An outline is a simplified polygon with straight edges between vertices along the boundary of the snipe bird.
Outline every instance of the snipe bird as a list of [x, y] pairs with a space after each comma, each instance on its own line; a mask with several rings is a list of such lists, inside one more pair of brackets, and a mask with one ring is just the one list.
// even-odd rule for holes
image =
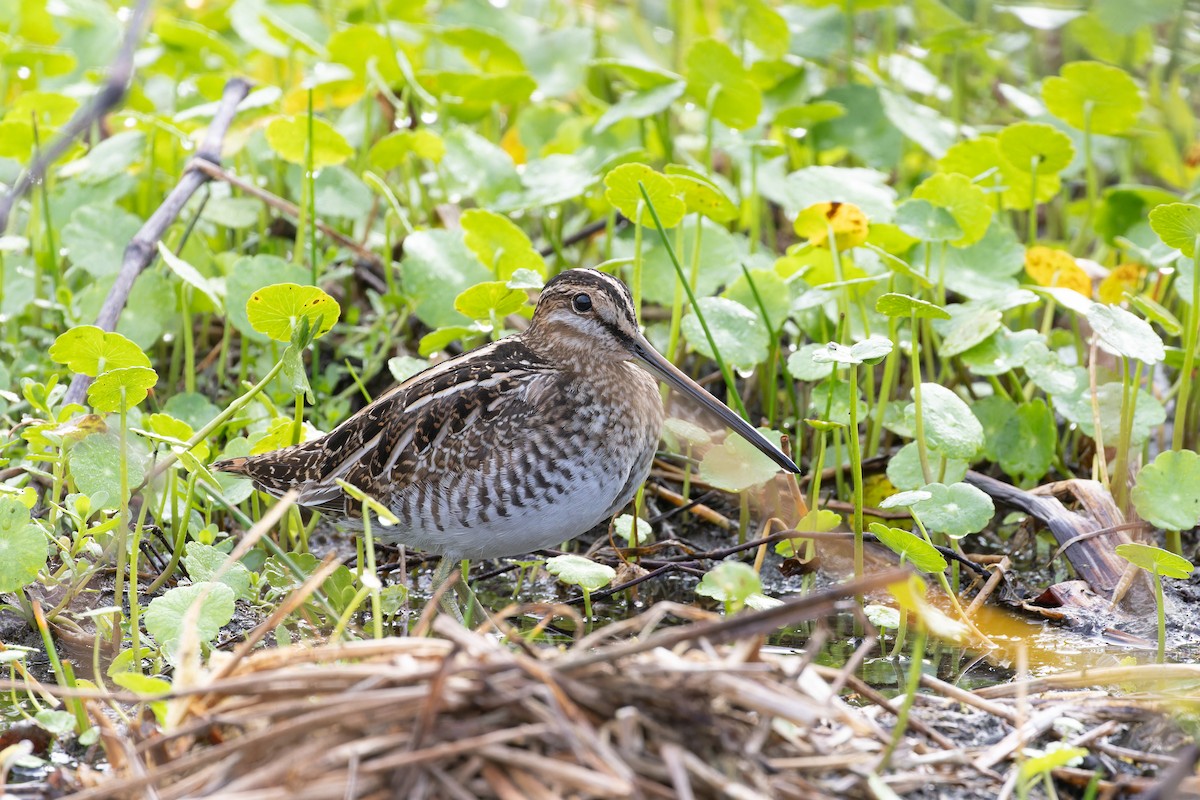
[[347, 519], [361, 515], [361, 506], [336, 484], [343, 479], [388, 506], [401, 524], [379, 530], [380, 538], [444, 556], [444, 566], [465, 559], [513, 556], [556, 545], [583, 533], [627, 507], [648, 474], [659, 440], [664, 414], [657, 378], [711, 411], [787, 471], [798, 472], [797, 465], [756, 430], [655, 351], [639, 330], [629, 289], [620, 280], [595, 270], [571, 269], [546, 282], [528, 329], [428, 368], [385, 393], [323, 437], [274, 452], [217, 462], [216, 469], [249, 477], [261, 489], [277, 497], [295, 486], [299, 503]]

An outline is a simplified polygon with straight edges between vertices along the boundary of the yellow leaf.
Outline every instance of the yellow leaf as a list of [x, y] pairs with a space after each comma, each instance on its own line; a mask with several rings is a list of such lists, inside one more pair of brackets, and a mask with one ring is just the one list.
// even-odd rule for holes
[[1129, 263], [1119, 265], [1111, 270], [1109, 274], [1100, 283], [1098, 291], [1100, 301], [1106, 304], [1117, 304], [1121, 302], [1124, 292], [1136, 293], [1141, 282], [1144, 271], [1139, 265]]
[[869, 225], [867, 217], [856, 205], [834, 201], [814, 204], [803, 210], [798, 216], [794, 225], [796, 233], [817, 246], [827, 247], [829, 230], [833, 231], [838, 250], [843, 251], [860, 245], [867, 240]]
[[1092, 283], [1086, 272], [1077, 264], [1075, 258], [1069, 253], [1040, 245], [1031, 248], [1026, 252], [1025, 268], [1028, 275], [1040, 286], [1068, 288], [1090, 299], [1092, 293]]
[[528, 154], [526, 148], [520, 140], [519, 129], [515, 126], [508, 129], [503, 136], [500, 143], [501, 148], [510, 155], [514, 163], [518, 165], [527, 163]]

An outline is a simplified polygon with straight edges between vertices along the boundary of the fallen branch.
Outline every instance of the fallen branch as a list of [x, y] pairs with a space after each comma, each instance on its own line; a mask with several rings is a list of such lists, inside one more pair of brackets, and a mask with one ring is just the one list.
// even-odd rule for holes
[[107, 79], [88, 104], [77, 111], [48, 146], [40, 151], [10, 191], [0, 199], [0, 235], [4, 234], [16, 204], [34, 185], [42, 183], [46, 172], [72, 145], [80, 137], [124, 99], [134, 74], [134, 57], [151, 5], [150, 0], [139, 0], [133, 11], [122, 43], [108, 71]]
[[[187, 166], [177, 184], [126, 247], [119, 273], [97, 316], [96, 325], [106, 331], [113, 331], [137, 278], [152, 262], [156, 253], [157, 243], [176, 219], [191, 196], [211, 178], [197, 166], [201, 164], [219, 164], [224, 138], [241, 102], [249, 92], [250, 84], [241, 78], [233, 78], [226, 84], [221, 101], [210, 125], [204, 141]], [[85, 375], [75, 374], [64, 399], [64, 405], [82, 402], [91, 378]]]

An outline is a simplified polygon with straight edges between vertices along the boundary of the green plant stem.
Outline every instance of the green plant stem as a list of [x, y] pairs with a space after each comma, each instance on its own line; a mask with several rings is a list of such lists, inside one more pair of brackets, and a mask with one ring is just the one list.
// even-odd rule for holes
[[[130, 495], [128, 482], [127, 415], [126, 388], [121, 386], [119, 444], [119, 490], [121, 499], [118, 517], [119, 521], [115, 534], [116, 556], [116, 568], [113, 591], [114, 603], [119, 606], [125, 591], [125, 571], [127, 567], [128, 551], [129, 517], [128, 506]], [[114, 617], [114, 635], [120, 638], [119, 612]]]
[[[721, 356], [711, 331], [696, 300], [693, 289], [685, 282], [685, 288], [689, 302], [706, 337], [725, 382], [729, 402], [743, 419], [749, 419], [749, 415], [738, 393], [734, 376], [731, 369]], [[662, 242], [679, 280], [684, 281], [683, 269], [652, 202], [643, 184], [639, 180], [639, 188], [647, 205], [646, 209], [651, 215]]]
[[849, 365], [850, 391], [849, 453], [853, 484], [854, 500], [852, 529], [854, 536], [854, 574], [856, 580], [861, 579], [864, 572], [863, 511], [864, 499], [857, 403], [858, 393], [858, 365]]
[[372, 577], [369, 583], [363, 582], [369, 587], [371, 602], [373, 630], [373, 635], [376, 640], [383, 639], [381, 600], [381, 586], [378, 578], [373, 538], [372, 525], [370, 517], [371, 512], [364, 503], [363, 512], [363, 538], [367, 573]]
[[1136, 361], [1132, 381], [1129, 376], [1128, 358], [1122, 357], [1122, 403], [1118, 446], [1113, 473], [1117, 478], [1113, 487], [1114, 493], [1114, 501], [1118, 508], [1125, 509], [1129, 488], [1127, 476], [1133, 425], [1143, 364], [1140, 360]]
[[[682, 312], [684, 292], [681, 278], [677, 275], [675, 279], [674, 290], [669, 328], [668, 343], [666, 354], [668, 358], [675, 359], [680, 340]], [[683, 234], [685, 225], [681, 223], [677, 228], [677, 243], [681, 252], [684, 243]], [[697, 225], [699, 225], [699, 214], [697, 214]]]
[[[185, 450], [189, 450], [205, 440], [216, 430], [223, 425], [269, 385], [279, 374], [283, 367], [283, 361], [277, 361], [267, 374], [244, 394], [235, 400], [199, 431], [195, 433], [187, 443]], [[172, 466], [178, 461], [178, 456], [174, 451], [163, 458], [149, 474], [138, 488], [139, 490], [145, 486], [153, 479]]]
[[1038, 209], [1037, 192], [1038, 171], [1037, 170], [1039, 158], [1035, 156], [1031, 160], [1030, 166], [1031, 172], [1030, 180], [1031, 184], [1030, 205], [1027, 226], [1027, 247], [1032, 247], [1037, 243], [1038, 224], [1037, 213]]
[[873, 418], [869, 422], [867, 452], [872, 455], [877, 453], [881, 442], [882, 434], [882, 424], [886, 406], [891, 394], [894, 383], [900, 356], [900, 347], [898, 339], [899, 317], [889, 317], [889, 326], [888, 335], [893, 344], [893, 348], [886, 358], [881, 382], [876, 400], [876, 412]]
[[195, 493], [195, 489], [198, 473], [194, 472], [188, 475], [185, 493], [183, 512], [173, 509], [175, 513], [172, 520], [174, 531], [174, 538], [172, 554], [167, 565], [156, 579], [148, 587], [145, 593], [149, 596], [156, 593], [175, 571], [182, 556], [187, 538], [187, 521], [190, 517]]
[[1156, 568], [1153, 572], [1153, 579], [1155, 592], [1157, 619], [1157, 631], [1158, 635], [1156, 661], [1160, 664], [1165, 663], [1165, 645], [1166, 631], [1164, 602], [1164, 597], [1161, 577]]
[[[634, 250], [633, 271], [631, 292], [637, 321], [641, 322], [641, 309], [643, 266], [643, 227], [641, 220], [643, 208], [639, 200], [634, 222]], [[645, 202], [649, 202], [648, 198]]]
[[817, 438], [816, 452], [812, 469], [811, 492], [809, 502], [809, 508], [818, 508], [818, 502], [821, 485], [822, 474], [824, 469], [825, 454], [827, 445], [827, 434], [823, 431], [818, 431]]
[[182, 334], [185, 364], [184, 377], [185, 391], [189, 393], [195, 393], [195, 351], [194, 334], [190, 310], [190, 288], [184, 284], [181, 289], [181, 298]]
[[930, 467], [927, 447], [924, 435], [923, 412], [921, 397], [921, 368], [919, 358], [919, 325], [915, 308], [910, 315], [911, 334], [910, 355], [913, 377], [913, 396], [915, 413], [914, 430], [914, 437], [917, 444], [922, 473], [926, 483], [932, 483], [932, 472]]
[[922, 672], [924, 653], [927, 635], [923, 625], [917, 625], [905, 690], [905, 697], [897, 713], [897, 719], [891, 740], [876, 768], [877, 773], [886, 769], [897, 746], [902, 739], [907, 728], [908, 717], [918, 689]]
[[1092, 114], [1092, 100], [1084, 103], [1084, 123], [1083, 134], [1087, 205], [1084, 219], [1081, 224], [1072, 248], [1075, 253], [1080, 252], [1087, 233], [1091, 228], [1098, 199], [1098, 182], [1093, 153]]
[[129, 549], [129, 575], [128, 594], [130, 642], [130, 646], [135, 655], [131, 665], [131, 671], [141, 674], [141, 661], [136, 656], [140, 648], [139, 563], [141, 535], [150, 504], [142, 502], [137, 521], [133, 528], [131, 545]]
[[[826, 220], [827, 242], [830, 252], [835, 279], [839, 284], [843, 284], [845, 280], [844, 273], [836, 238], [832, 223]], [[845, 330], [840, 331], [838, 342], [842, 341], [841, 336], [846, 335], [849, 329], [849, 305], [848, 298], [849, 288], [843, 285], [838, 288], [838, 308]]]
[[1184, 360], [1180, 375], [1179, 393], [1176, 403], [1176, 416], [1172, 439], [1172, 449], [1177, 451], [1183, 449], [1187, 424], [1197, 345], [1197, 331], [1200, 326], [1200, 236], [1195, 236], [1193, 247], [1192, 301], [1188, 311], [1184, 343]]

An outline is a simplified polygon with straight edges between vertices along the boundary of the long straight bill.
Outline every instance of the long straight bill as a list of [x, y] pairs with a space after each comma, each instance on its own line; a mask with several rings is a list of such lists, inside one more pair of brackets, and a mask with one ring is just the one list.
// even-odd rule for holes
[[755, 428], [672, 364], [654, 349], [644, 337], [640, 336], [633, 346], [633, 355], [656, 376], [716, 415], [733, 430], [769, 457], [783, 469], [798, 474], [800, 470], [794, 462]]

